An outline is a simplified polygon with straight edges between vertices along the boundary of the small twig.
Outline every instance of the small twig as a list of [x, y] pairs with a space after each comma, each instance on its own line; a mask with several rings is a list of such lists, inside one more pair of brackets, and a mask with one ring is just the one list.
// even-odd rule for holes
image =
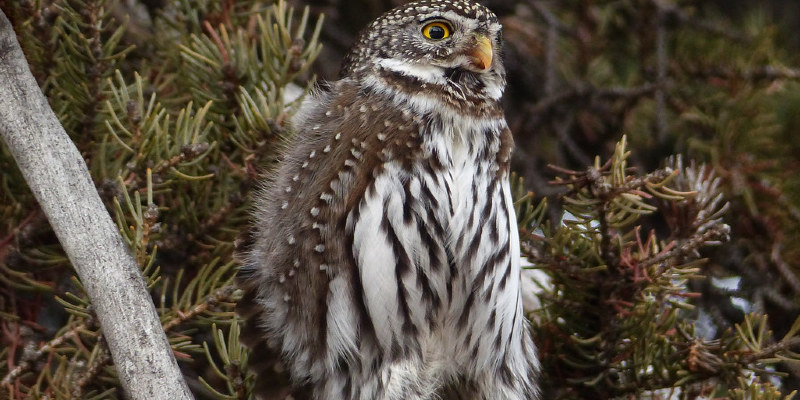
[[778, 290], [772, 287], [765, 287], [761, 292], [762, 296], [769, 301], [773, 305], [780, 307], [783, 311], [792, 311], [796, 310], [796, 298], [793, 296], [787, 296], [783, 294]]
[[601, 238], [600, 248], [602, 253], [601, 256], [607, 266], [608, 270], [615, 275], [619, 275], [619, 270], [617, 260], [613, 258], [613, 254], [611, 242], [611, 239], [613, 235], [610, 228], [607, 217], [609, 202], [601, 202], [598, 209], [598, 216]]
[[800, 281], [794, 271], [792, 271], [790, 266], [785, 262], [781, 256], [781, 247], [779, 243], [774, 243], [771, 254], [771, 258], [778, 272], [795, 293], [795, 294], [800, 295]]
[[574, 178], [563, 180], [556, 180], [548, 182], [552, 185], [564, 186], [571, 185], [576, 186], [574, 190], [590, 185], [593, 193], [599, 198], [604, 200], [613, 198], [623, 193], [627, 193], [638, 190], [648, 185], [655, 184], [662, 182], [677, 171], [668, 171], [663, 169], [655, 171], [644, 176], [631, 179], [619, 186], [615, 187], [608, 184], [601, 177], [608, 175], [607, 169], [609, 165], [608, 161], [605, 165], [598, 169], [590, 167], [585, 171], [580, 172], [566, 169], [552, 165], [548, 165], [548, 168], [562, 174], [574, 176]]
[[[667, 55], [667, 31], [665, 26], [666, 22], [666, 15], [663, 7], [658, 7], [657, 16], [656, 41], [656, 76], [658, 82], [665, 82], [667, 75], [668, 64]], [[658, 88], [655, 92], [654, 96], [656, 104], [655, 120], [658, 142], [663, 144], [667, 140], [668, 128], [665, 101], [666, 92], [662, 88]]]
[[590, 165], [592, 161], [591, 157], [582, 150], [571, 134], [575, 121], [573, 118], [569, 118], [566, 122], [560, 123], [557, 129], [557, 136], [560, 143], [566, 147], [572, 157], [574, 157], [581, 165]]
[[542, 16], [547, 24], [546, 35], [544, 89], [544, 93], [549, 96], [555, 91], [556, 75], [556, 67], [557, 44], [559, 33], [569, 32], [569, 28], [564, 25], [554, 14], [538, 1], [529, 1], [528, 4]]
[[226, 64], [230, 62], [230, 57], [227, 48], [217, 33], [212, 26], [208, 21], [204, 21], [203, 25], [207, 32], [209, 36], [217, 47], [223, 60]]
[[651, 3], [666, 17], [673, 18], [680, 23], [690, 28], [695, 29], [724, 37], [736, 41], [747, 43], [751, 42], [752, 38], [742, 32], [726, 28], [719, 25], [710, 23], [706, 20], [697, 18], [690, 16], [674, 5], [668, 3], [664, 0], [651, 0]]
[[779, 342], [752, 353], [747, 354], [742, 357], [741, 362], [745, 364], [749, 364], [758, 361], [758, 360], [772, 357], [777, 353], [783, 351], [788, 350], [792, 347], [800, 344], [800, 336], [796, 336]]
[[782, 205], [786, 211], [787, 209], [788, 215], [796, 222], [794, 223], [800, 224], [800, 209], [784, 194], [778, 195], [777, 201]]
[[225, 222], [229, 215], [237, 210], [245, 201], [245, 196], [234, 194], [229, 198], [227, 202], [218, 209], [206, 219], [200, 222], [200, 224], [195, 230], [184, 235], [183, 232], [177, 232], [164, 239], [165, 247], [172, 248], [176, 243], [183, 242], [192, 242], [203, 236], [208, 234]]
[[720, 237], [724, 237], [725, 233], [721, 232], [715, 227], [708, 230], [702, 234], [691, 238], [670, 250], [662, 252], [650, 258], [642, 260], [640, 264], [642, 268], [652, 265], [660, 264], [671, 258], [675, 258], [683, 255], [690, 254], [706, 244], [707, 242], [716, 240]]
[[696, 77], [714, 77], [728, 80], [733, 79], [739, 79], [749, 81], [767, 80], [769, 81], [783, 79], [796, 80], [800, 80], [800, 69], [767, 65], [755, 68], [738, 71], [731, 68], [725, 68], [717, 66], [706, 69], [702, 69], [695, 66], [685, 66], [684, 71]]
[[213, 293], [205, 297], [202, 302], [194, 306], [186, 312], [178, 312], [178, 316], [162, 324], [164, 331], [168, 331], [182, 323], [193, 318], [197, 315], [207, 311], [210, 308], [220, 303], [230, 299], [232, 295], [237, 288], [233, 285], [229, 285], [219, 289]]
[[84, 389], [88, 384], [92, 382], [102, 369], [104, 367], [112, 362], [111, 357], [102, 335], [98, 337], [97, 346], [100, 346], [98, 350], [99, 352], [96, 356], [94, 361], [84, 373], [77, 379], [76, 378], [74, 386], [72, 389], [72, 397], [77, 399], [80, 398], [84, 398]]
[[4, 237], [0, 241], [0, 259], [2, 259], [5, 253], [5, 248], [22, 229], [29, 223], [38, 215], [42, 212], [38, 207], [32, 211], [10, 232]]
[[79, 334], [79, 332], [87, 328], [87, 324], [80, 324], [75, 327], [64, 334], [53, 339], [41, 346], [38, 350], [28, 357], [20, 362], [20, 364], [6, 374], [0, 382], [0, 386], [6, 386], [11, 384], [14, 380], [33, 367], [33, 364], [40, 359], [51, 352], [66, 341], [71, 339]]
[[208, 143], [197, 143], [193, 144], [188, 144], [183, 146], [180, 153], [167, 160], [164, 160], [153, 168], [152, 169], [152, 175], [157, 176], [163, 174], [166, 170], [175, 166], [183, 162], [193, 160], [207, 151], [210, 146]]
[[657, 89], [666, 87], [667, 83], [647, 83], [640, 86], [629, 88], [620, 87], [598, 88], [587, 85], [560, 91], [556, 94], [543, 98], [531, 106], [528, 110], [532, 115], [537, 115], [544, 114], [560, 104], [567, 103], [579, 98], [613, 98], [634, 99], [654, 93]]
[[544, 6], [541, 1], [533, 0], [526, 2], [537, 12], [542, 16], [549, 27], [556, 28], [559, 33], [570, 35], [574, 35], [574, 30], [559, 20], [556, 15], [552, 13], [549, 9]]
[[620, 194], [629, 192], [643, 188], [650, 184], [657, 184], [662, 182], [670, 176], [677, 173], [677, 171], [670, 172], [664, 169], [660, 169], [641, 177], [637, 177], [630, 180], [620, 186], [614, 188], [614, 190], [610, 193], [615, 196]]

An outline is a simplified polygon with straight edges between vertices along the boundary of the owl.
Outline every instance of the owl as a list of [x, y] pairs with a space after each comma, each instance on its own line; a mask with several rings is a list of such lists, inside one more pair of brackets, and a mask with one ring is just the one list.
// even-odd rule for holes
[[500, 104], [506, 79], [501, 59], [501, 26], [496, 16], [485, 7], [468, 0], [429, 0], [410, 3], [389, 11], [366, 27], [345, 59], [340, 78], [307, 98], [293, 121], [295, 133], [285, 147], [278, 166], [257, 196], [254, 222], [237, 280], [245, 293], [238, 310], [246, 320], [252, 362], [261, 371], [257, 383], [261, 397], [329, 400], [536, 399], [538, 362], [521, 302], [519, 240], [509, 184], [509, 164], [513, 141]]

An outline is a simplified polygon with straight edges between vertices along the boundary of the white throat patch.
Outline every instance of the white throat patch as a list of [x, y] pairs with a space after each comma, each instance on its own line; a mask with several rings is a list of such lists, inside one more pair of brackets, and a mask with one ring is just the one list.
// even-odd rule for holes
[[394, 59], [383, 59], [378, 62], [378, 65], [384, 69], [400, 73], [404, 75], [417, 78], [427, 83], [445, 85], [447, 82], [444, 72], [444, 68], [432, 65], [417, 64], [409, 63]]
[[[445, 68], [433, 65], [425, 64], [414, 64], [395, 59], [382, 59], [378, 61], [378, 66], [384, 69], [402, 74], [408, 76], [416, 78], [426, 83], [442, 85], [452, 85], [445, 75]], [[499, 100], [503, 93], [503, 88], [501, 84], [492, 79], [484, 80], [485, 86], [482, 90], [486, 96], [494, 100]]]

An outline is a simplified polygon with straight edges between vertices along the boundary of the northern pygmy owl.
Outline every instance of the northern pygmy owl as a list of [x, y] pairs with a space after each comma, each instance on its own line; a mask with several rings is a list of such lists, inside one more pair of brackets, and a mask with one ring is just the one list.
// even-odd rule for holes
[[[286, 146], [277, 169], [258, 195], [250, 246], [244, 253], [238, 281], [246, 294], [239, 308], [255, 337], [250, 359], [263, 361], [263, 368], [285, 370], [293, 397], [325, 400], [426, 399], [536, 399], [538, 361], [521, 304], [519, 239], [508, 179], [513, 140], [500, 105], [506, 75], [500, 57], [501, 27], [496, 16], [482, 5], [466, 0], [410, 2], [384, 14], [365, 28], [344, 62], [340, 79], [308, 97], [293, 121], [295, 133]], [[275, 371], [261, 372], [262, 396], [269, 398], [279, 393]]]

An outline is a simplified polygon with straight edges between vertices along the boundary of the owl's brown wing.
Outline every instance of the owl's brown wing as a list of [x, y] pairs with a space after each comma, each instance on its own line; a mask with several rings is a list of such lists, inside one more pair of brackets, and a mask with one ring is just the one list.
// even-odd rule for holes
[[[396, 299], [395, 277], [388, 281], [382, 277], [395, 274], [396, 245], [384, 234], [381, 221], [373, 221], [386, 199], [391, 199], [394, 187], [382, 187], [384, 180], [376, 178], [390, 173], [386, 165], [409, 165], [419, 147], [418, 131], [425, 121], [387, 106], [385, 97], [359, 89], [352, 81], [342, 80], [332, 84], [331, 90], [311, 100], [295, 118], [296, 132], [288, 145], [278, 169], [259, 195], [251, 233], [239, 251], [241, 266], [238, 281], [245, 294], [238, 308], [240, 315], [248, 319], [246, 333], [253, 350], [250, 358], [262, 364], [258, 384], [279, 386], [288, 380], [284, 377], [269, 383], [265, 379], [281, 366], [280, 359], [291, 360], [285, 366], [298, 382], [321, 379], [330, 371], [343, 368], [357, 351], [359, 341], [376, 340], [374, 318], [381, 321], [390, 311], [391, 303], [380, 299]], [[367, 307], [371, 300], [380, 301], [381, 306]], [[378, 191], [380, 200], [370, 201]], [[394, 176], [392, 186], [402, 177]], [[360, 222], [360, 218], [372, 218], [367, 222]], [[365, 243], [359, 238], [369, 236]]]
[[[310, 391], [306, 389], [294, 389], [280, 353], [277, 349], [270, 347], [263, 337], [263, 331], [259, 326], [259, 320], [257, 316], [260, 311], [254, 298], [257, 291], [257, 280], [249, 279], [246, 274], [240, 274], [237, 278], [237, 284], [244, 292], [242, 299], [237, 303], [236, 310], [237, 314], [245, 320], [245, 324], [241, 327], [240, 341], [249, 347], [248, 370], [256, 373], [256, 378], [253, 390], [260, 400], [284, 400], [291, 398], [298, 400], [310, 400]], [[249, 234], [244, 234], [237, 245], [237, 252], [245, 251], [248, 246]]]

